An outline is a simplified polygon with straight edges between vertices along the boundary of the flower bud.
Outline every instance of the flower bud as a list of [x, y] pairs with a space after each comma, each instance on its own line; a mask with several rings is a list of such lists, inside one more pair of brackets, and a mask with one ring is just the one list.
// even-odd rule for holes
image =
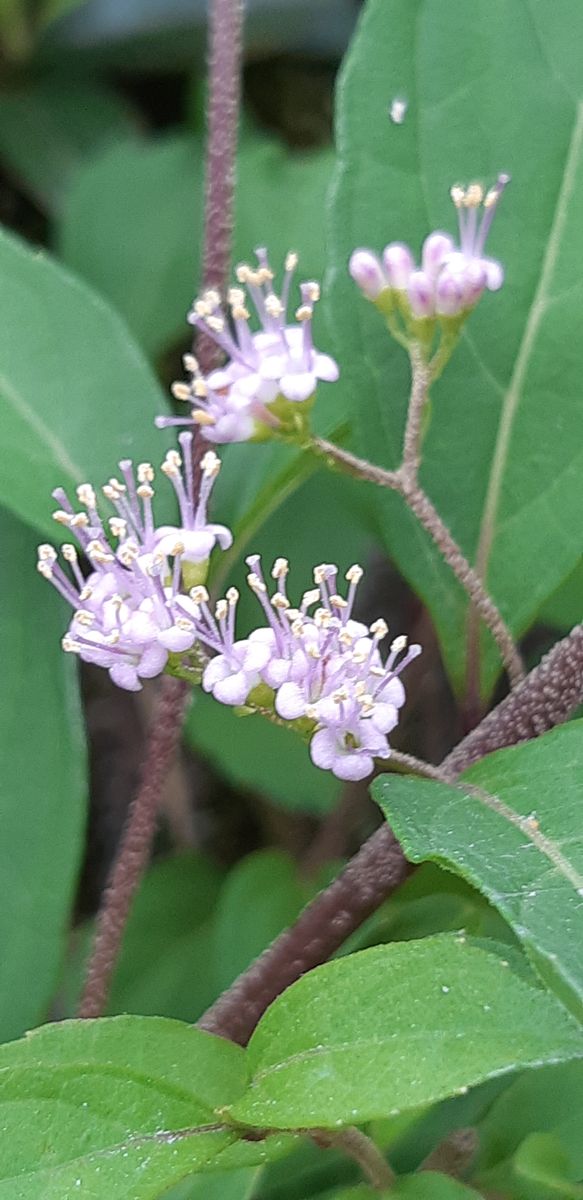
[[450, 317], [458, 315], [464, 306], [464, 293], [459, 278], [457, 278], [445, 268], [440, 274], [435, 285], [436, 310], [439, 315]]
[[452, 238], [446, 234], [438, 231], [430, 234], [424, 241], [422, 252], [422, 268], [426, 272], [434, 279], [443, 265], [447, 255], [451, 254], [454, 249], [454, 243]]
[[381, 292], [390, 286], [379, 259], [374, 253], [366, 249], [358, 249], [352, 253], [349, 263], [349, 273], [354, 281], [369, 300], [375, 301]]
[[431, 279], [424, 271], [418, 270], [412, 272], [408, 281], [407, 292], [410, 307], [414, 317], [421, 318], [433, 316], [435, 311], [434, 301], [433, 286]]
[[398, 290], [406, 290], [409, 278], [415, 267], [414, 259], [411, 251], [405, 243], [394, 242], [386, 246], [383, 252], [383, 263], [390, 286]]

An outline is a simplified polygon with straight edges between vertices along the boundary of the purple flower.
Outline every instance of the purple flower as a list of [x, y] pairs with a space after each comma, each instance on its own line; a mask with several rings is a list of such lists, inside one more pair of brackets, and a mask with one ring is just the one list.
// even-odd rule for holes
[[188, 456], [183, 478], [178, 454], [168, 456], [164, 465], [178, 495], [183, 526], [155, 528], [152, 505], [154, 470], [147, 462], [137, 467], [137, 480], [129, 460], [119, 463], [123, 479], [111, 478], [102, 491], [117, 513], [108, 519], [108, 533], [99, 513], [95, 491], [88, 483], [76, 489], [81, 509], [76, 511], [62, 488], [53, 493], [60, 506], [53, 515], [76, 539], [83, 559], [91, 569], [85, 577], [76, 547], [70, 542], [61, 548], [68, 571], [59, 563], [57, 551], [50, 545], [39, 546], [38, 568], [75, 610], [62, 648], [106, 669], [118, 687], [139, 691], [142, 679], [156, 676], [164, 670], [170, 653], [183, 653], [194, 646], [199, 609], [191, 597], [183, 592], [185, 576], [192, 562], [201, 563], [215, 544], [229, 545], [232, 537], [226, 527], [206, 524], [206, 505], [218, 467], [214, 454], [204, 464], [199, 504], [194, 507], [191, 464], [191, 434], [184, 434], [181, 447]]
[[180, 554], [184, 562], [201, 563], [207, 561], [216, 543], [224, 550], [232, 545], [232, 533], [223, 525], [207, 523], [207, 506], [215, 480], [220, 470], [221, 462], [213, 451], [209, 451], [204, 455], [200, 465], [201, 477], [198, 499], [194, 497], [194, 481], [192, 461], [192, 433], [184, 433], [179, 436], [183, 457], [176, 451], [169, 451], [161, 469], [173, 485], [179, 504], [181, 524], [176, 526], [163, 526], [155, 531], [153, 539], [158, 551], [164, 555]]
[[343, 597], [337, 590], [338, 569], [332, 564], [322, 564], [314, 570], [315, 587], [304, 593], [298, 608], [293, 607], [287, 595], [286, 580], [289, 569], [287, 559], [277, 559], [271, 573], [277, 585], [271, 596], [257, 554], [246, 559], [250, 569], [247, 581], [262, 607], [265, 622], [243, 641], [235, 641], [235, 612], [238, 596], [233, 588], [211, 615], [204, 588], [191, 593], [201, 612], [196, 631], [202, 644], [218, 653], [205, 670], [203, 686], [225, 704], [252, 703], [252, 692], [260, 682], [273, 690], [275, 713], [285, 721], [304, 719], [312, 730], [310, 753], [315, 764], [332, 770], [340, 779], [361, 779], [372, 773], [374, 757], [387, 757], [390, 752], [387, 736], [396, 725], [406, 695], [399, 674], [421, 650], [415, 644], [405, 655], [406, 638], [395, 638], [384, 662], [378, 645], [388, 633], [384, 621], [375, 622], [369, 629], [351, 615], [362, 569], [355, 565], [345, 574], [349, 587]]
[[431, 232], [423, 243], [420, 269], [416, 265], [412, 251], [405, 243], [394, 242], [385, 247], [381, 261], [370, 251], [362, 249], [353, 252], [349, 266], [350, 273], [366, 296], [383, 307], [391, 293], [399, 297], [401, 310], [414, 320], [459, 317], [473, 308], [485, 290], [496, 291], [503, 285], [504, 273], [501, 263], [484, 255], [485, 242], [500, 198], [509, 180], [509, 175], [500, 174], [494, 186], [485, 193], [481, 185], [474, 183], [465, 188], [456, 186], [451, 189], [451, 197], [458, 212], [459, 224], [459, 243], [458, 247], [450, 235], [441, 231]]
[[[194, 357], [188, 355], [184, 362], [191, 376], [189, 383], [178, 383], [173, 386], [174, 397], [192, 404], [191, 418], [157, 418], [157, 425], [192, 423], [200, 426], [203, 436], [210, 441], [225, 443], [264, 437], [267, 431], [281, 428], [281, 403], [302, 404], [314, 395], [319, 381], [335, 381], [339, 374], [337, 364], [329, 355], [319, 352], [313, 344], [312, 321], [314, 306], [319, 298], [319, 286], [313, 282], [301, 283], [301, 303], [295, 313], [295, 324], [288, 321], [289, 292], [297, 261], [296, 254], [288, 254], [280, 295], [273, 288], [274, 275], [264, 249], [259, 249], [257, 269], [243, 263], [237, 270], [238, 286], [229, 291], [230, 322], [224, 317], [218, 292], [211, 289], [202, 294], [189, 315], [190, 322], [213, 339], [224, 352], [227, 360], [223, 367], [203, 378]], [[250, 331], [250, 299], [261, 327], [255, 332]], [[277, 400], [280, 404], [277, 412], [272, 409]]]

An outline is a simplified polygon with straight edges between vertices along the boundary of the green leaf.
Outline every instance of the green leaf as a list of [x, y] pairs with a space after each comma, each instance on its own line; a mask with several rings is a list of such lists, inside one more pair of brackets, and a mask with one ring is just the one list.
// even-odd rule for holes
[[245, 1053], [237, 1046], [182, 1024], [157, 1018], [121, 1017], [98, 1021], [66, 1022], [38, 1030], [25, 1040], [0, 1048], [0, 1117], [5, 1136], [5, 1148], [0, 1165], [0, 1197], [5, 1200], [60, 1200], [78, 1193], [90, 1200], [155, 1200], [163, 1189], [196, 1171], [251, 1165], [280, 1150], [284, 1143], [238, 1143], [237, 1134], [225, 1128], [219, 1111], [241, 1093], [246, 1082]]
[[324, 1194], [320, 1200], [376, 1200], [425, 1200], [479, 1200], [479, 1193], [450, 1177], [434, 1172], [424, 1172], [404, 1178], [398, 1178], [388, 1192], [382, 1192], [365, 1185]]
[[0, 706], [0, 776], [2, 780], [0, 859], [0, 947], [0, 1040], [17, 1036], [44, 1018], [55, 990], [83, 847], [86, 790], [84, 738], [74, 663], [60, 649], [59, 636], [64, 624], [63, 603], [34, 570], [34, 537], [12, 516], [0, 510], [0, 655], [4, 701]]
[[251, 1200], [261, 1169], [247, 1168], [242, 1170], [216, 1175], [207, 1175], [189, 1180], [168, 1192], [164, 1194], [163, 1200]]
[[[159, 461], [171, 439], [154, 428], [154, 416], [166, 408], [165, 400], [149, 368], [116, 314], [84, 285], [43, 254], [34, 252], [14, 238], [2, 233], [0, 237], [0, 268], [6, 301], [0, 332], [0, 501], [37, 529], [56, 535], [51, 516], [51, 492], [58, 484], [70, 488], [88, 478], [98, 484], [110, 478], [120, 457]], [[160, 489], [158, 513], [169, 507], [169, 489]]]
[[[157, 354], [176, 338], [187, 337], [186, 315], [198, 288], [203, 205], [202, 198], [203, 163], [200, 142], [182, 135], [172, 135], [145, 142], [121, 142], [79, 169], [69, 196], [59, 234], [60, 251], [65, 262], [109, 298], [123, 315], [137, 338], [151, 354]], [[303, 278], [321, 277], [324, 265], [324, 200], [334, 161], [332, 151], [292, 156], [277, 142], [251, 133], [242, 140], [238, 160], [238, 187], [234, 260], [248, 259], [257, 245], [268, 245], [276, 272], [290, 246], [300, 252]]]
[[394, 776], [377, 778], [371, 789], [411, 861], [430, 859], [453, 868], [479, 888], [506, 918], [544, 978], [558, 989], [563, 999], [581, 1012], [583, 1000], [583, 964], [579, 950], [583, 927], [583, 842], [580, 817], [580, 782], [583, 763], [583, 722], [577, 721], [554, 730], [540, 739], [490, 755], [465, 773], [458, 786]]
[[516, 1154], [533, 1133], [554, 1134], [573, 1164], [573, 1178], [583, 1178], [583, 1146], [581, 1140], [581, 1129], [583, 1118], [583, 1062], [575, 1061], [525, 1073], [511, 1083], [510, 1087], [494, 1103], [479, 1123], [479, 1154], [476, 1169], [476, 1177], [489, 1186], [504, 1188], [512, 1177]]
[[544, 1196], [549, 1195], [568, 1198], [568, 1200], [580, 1200], [583, 1196], [583, 1186], [571, 1179], [572, 1165], [559, 1139], [553, 1133], [532, 1133], [523, 1143], [516, 1154], [514, 1164], [517, 1176], [528, 1186], [528, 1194], [540, 1196], [542, 1188]]
[[[583, 367], [583, 343], [578, 336], [583, 288], [576, 266], [583, 246], [579, 214], [583, 200], [583, 47], [580, 6], [567, 0], [560, 21], [542, 0], [519, 0], [514, 4], [477, 0], [470, 7], [461, 0], [369, 0], [343, 70], [339, 91], [338, 144], [339, 164], [331, 211], [330, 254], [332, 262], [330, 316], [343, 371], [339, 387], [359, 419], [360, 449], [376, 463], [395, 467], [399, 456], [408, 387], [407, 356], [389, 339], [378, 311], [360, 298], [344, 267], [353, 248], [363, 245], [379, 250], [392, 239], [409, 240], [416, 250], [430, 228], [454, 228], [449, 185], [476, 177], [491, 181], [501, 169], [514, 174], [491, 236], [491, 253], [504, 262], [508, 279], [498, 296], [486, 295], [469, 321], [464, 339], [434, 392], [432, 423], [425, 443], [422, 482], [469, 559], [476, 562], [492, 594], [517, 635], [526, 630], [550, 594], [572, 571], [580, 556], [583, 512], [580, 383]], [[452, 681], [461, 690], [465, 673], [466, 600], [450, 572], [400, 500], [378, 489], [377, 501], [388, 548], [433, 613]], [[390, 122], [388, 109], [392, 96], [405, 96], [409, 108], [401, 126]], [[490, 691], [499, 663], [490, 641], [482, 687]], [[553, 436], [549, 436], [549, 413], [553, 413]]]
[[102, 83], [75, 75], [70, 76], [54, 73], [12, 90], [4, 89], [0, 109], [0, 153], [3, 163], [40, 205], [52, 212], [60, 209], [64, 196], [73, 176], [85, 158], [102, 150], [115, 139], [129, 136], [135, 123], [135, 118], [128, 103]]
[[223, 888], [215, 917], [214, 952], [215, 975], [218, 994], [226, 989], [233, 981], [285, 928], [292, 924], [309, 898], [309, 890], [300, 884], [296, 867], [289, 857], [278, 851], [263, 851], [250, 855], [232, 870]]
[[327, 964], [307, 974], [278, 998], [263, 1017], [248, 1046], [251, 1085], [232, 1110], [234, 1119], [271, 1128], [331, 1127], [368, 1120], [438, 1100], [492, 1077], [524, 1067], [583, 1056], [583, 1032], [551, 996], [530, 986], [514, 974], [508, 963], [471, 944], [464, 938], [445, 935], [408, 943], [376, 947]]
[[[212, 917], [221, 883], [221, 874], [200, 855], [186, 854], [157, 864], [147, 873], [131, 909], [108, 1001], [107, 1013], [112, 1015], [127, 1012], [195, 1021], [216, 997], [217, 991], [209, 963], [212, 941]], [[77, 951], [69, 967], [66, 980], [67, 1010], [70, 1014], [76, 1011], [78, 995], [82, 984], [87, 956], [92, 945], [94, 928], [91, 922], [83, 932]]]

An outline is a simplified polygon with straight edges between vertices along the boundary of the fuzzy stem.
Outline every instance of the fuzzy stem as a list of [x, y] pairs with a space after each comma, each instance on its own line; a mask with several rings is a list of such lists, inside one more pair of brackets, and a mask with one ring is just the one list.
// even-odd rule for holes
[[402, 466], [400, 472], [412, 481], [416, 481], [418, 474], [421, 458], [421, 439], [423, 419], [426, 406], [429, 400], [429, 387], [431, 378], [430, 369], [418, 347], [415, 343], [411, 348], [410, 355], [412, 374], [412, 381], [403, 446]]
[[183, 715], [190, 692], [183, 682], [165, 676], [161, 683], [142, 771], [142, 782], [130, 808], [126, 827], [108, 885], [105, 891], [97, 921], [97, 929], [77, 1016], [85, 1018], [101, 1016], [106, 1007], [110, 984], [117, 960], [131, 904], [149, 860], [163, 786], [180, 740]]
[[[302, 974], [329, 959], [352, 932], [403, 882], [410, 870], [399, 845], [387, 825], [382, 825], [368, 840], [335, 880], [311, 902], [294, 925], [285, 931], [218, 1000], [201, 1020], [201, 1027], [245, 1045], [256, 1024], [269, 1004]], [[440, 768], [440, 774], [451, 780], [488, 752], [532, 738], [567, 720], [583, 699], [583, 625], [579, 625], [550, 651], [519, 687], [497, 706], [464, 741], [447, 756]]]
[[[189, 690], [183, 681], [167, 677], [162, 680], [159, 701], [146, 751], [141, 787], [131, 806], [127, 826], [98, 917], [96, 938], [90, 961], [79, 1012], [81, 1017], [96, 1017], [103, 1012], [132, 900], [148, 861], [155, 830], [160, 794], [177, 749]], [[203, 265], [203, 286], [222, 289], [226, 285], [230, 261], [233, 223], [235, 170], [242, 55], [243, 0], [211, 0], [209, 18], [208, 128], [206, 150], [206, 178]], [[202, 339], [197, 348], [203, 370], [208, 371], [214, 364], [214, 342]], [[196, 492], [200, 486], [200, 462], [206, 445], [198, 433], [193, 445], [193, 462]]]
[[410, 869], [391, 830], [386, 824], [374, 836], [374, 846], [368, 841], [331, 885], [311, 902], [292, 926], [281, 934], [276, 940], [211, 1007], [199, 1022], [201, 1028], [245, 1045], [264, 1011], [281, 992], [307, 971], [327, 960], [360, 925], [405, 878]]
[[[203, 268], [202, 269], [203, 287], [225, 289], [230, 263], [234, 217], [234, 206], [237, 138], [241, 83], [243, 0], [213, 0], [209, 7], [209, 44], [207, 134]], [[217, 363], [217, 346], [208, 335], [202, 334], [198, 337], [196, 350], [203, 373], [210, 371]]]
[[[479, 576], [466, 559], [430, 500], [417, 482], [416, 473], [400, 468], [396, 471], [390, 471], [372, 464], [322, 438], [312, 438], [311, 447], [314, 452], [353, 476], [399, 493], [427, 531], [474, 605], [495, 639], [512, 686], [516, 686], [525, 677], [522, 662], [511, 634], [496, 606], [488, 594]], [[417, 452], [415, 448], [416, 422], [410, 432], [409, 452], [411, 464]]]
[[358, 1164], [364, 1176], [373, 1188], [380, 1191], [389, 1191], [397, 1179], [394, 1172], [374, 1142], [356, 1127], [348, 1127], [337, 1133], [326, 1130], [315, 1131], [312, 1135], [314, 1141], [322, 1148], [337, 1148]]

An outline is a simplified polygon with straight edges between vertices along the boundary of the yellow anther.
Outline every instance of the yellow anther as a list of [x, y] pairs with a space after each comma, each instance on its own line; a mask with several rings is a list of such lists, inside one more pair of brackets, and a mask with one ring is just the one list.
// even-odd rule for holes
[[288, 252], [287, 257], [286, 255], [284, 266], [286, 271], [289, 272], [293, 271], [297, 266], [299, 260], [298, 258], [298, 254], [294, 252]]
[[202, 426], [211, 426], [217, 423], [215, 417], [201, 409], [192, 410], [192, 418], [195, 424]]
[[475, 183], [470, 184], [465, 193], [464, 204], [467, 207], [479, 207], [482, 203], [484, 196], [484, 189], [480, 184], [473, 182]]
[[188, 384], [181, 381], [174, 381], [171, 386], [171, 392], [175, 399], [182, 401], [186, 401], [190, 398], [191, 390]]
[[346, 570], [345, 578], [348, 582], [356, 584], [360, 582], [364, 573], [363, 569], [359, 564], [354, 564]]
[[182, 360], [185, 370], [194, 375], [198, 370], [198, 362], [195, 356], [189, 353], [184, 355]]
[[285, 578], [289, 571], [289, 561], [283, 557], [279, 557], [275, 561], [271, 572], [272, 578], [276, 579]]
[[228, 614], [228, 604], [225, 599], [221, 599], [217, 601], [215, 608], [215, 618], [220, 621], [225, 619]]
[[310, 305], [304, 304], [299, 306], [295, 313], [296, 320], [299, 322], [307, 321], [311, 319], [313, 314], [313, 311]]
[[153, 498], [154, 494], [154, 490], [150, 485], [146, 483], [142, 483], [136, 489], [138, 497], [143, 500], [148, 500]]
[[230, 587], [226, 593], [226, 597], [230, 607], [234, 607], [237, 603], [239, 599], [239, 594], [238, 590], [234, 587]]
[[86, 483], [78, 486], [75, 492], [80, 503], [89, 508], [94, 508], [96, 503], [96, 496], [92, 485]]
[[190, 597], [198, 604], [204, 604], [208, 602], [209, 596], [207, 589], [202, 585], [197, 585], [190, 590]]
[[390, 646], [391, 652], [398, 653], [405, 649], [407, 645], [407, 637], [404, 635], [400, 635], [394, 639]]
[[74, 545], [67, 543], [63, 544], [61, 548], [63, 556], [66, 561], [74, 563], [77, 562], [78, 554], [77, 556], [77, 551]]
[[371, 624], [370, 631], [376, 639], [381, 640], [388, 634], [388, 625], [381, 617]]
[[52, 517], [57, 523], [67, 526], [71, 523], [71, 514], [62, 509], [58, 509], [53, 512]]
[[453, 185], [450, 190], [450, 196], [455, 206], [459, 208], [463, 206], [465, 199], [465, 190], [459, 185]]

